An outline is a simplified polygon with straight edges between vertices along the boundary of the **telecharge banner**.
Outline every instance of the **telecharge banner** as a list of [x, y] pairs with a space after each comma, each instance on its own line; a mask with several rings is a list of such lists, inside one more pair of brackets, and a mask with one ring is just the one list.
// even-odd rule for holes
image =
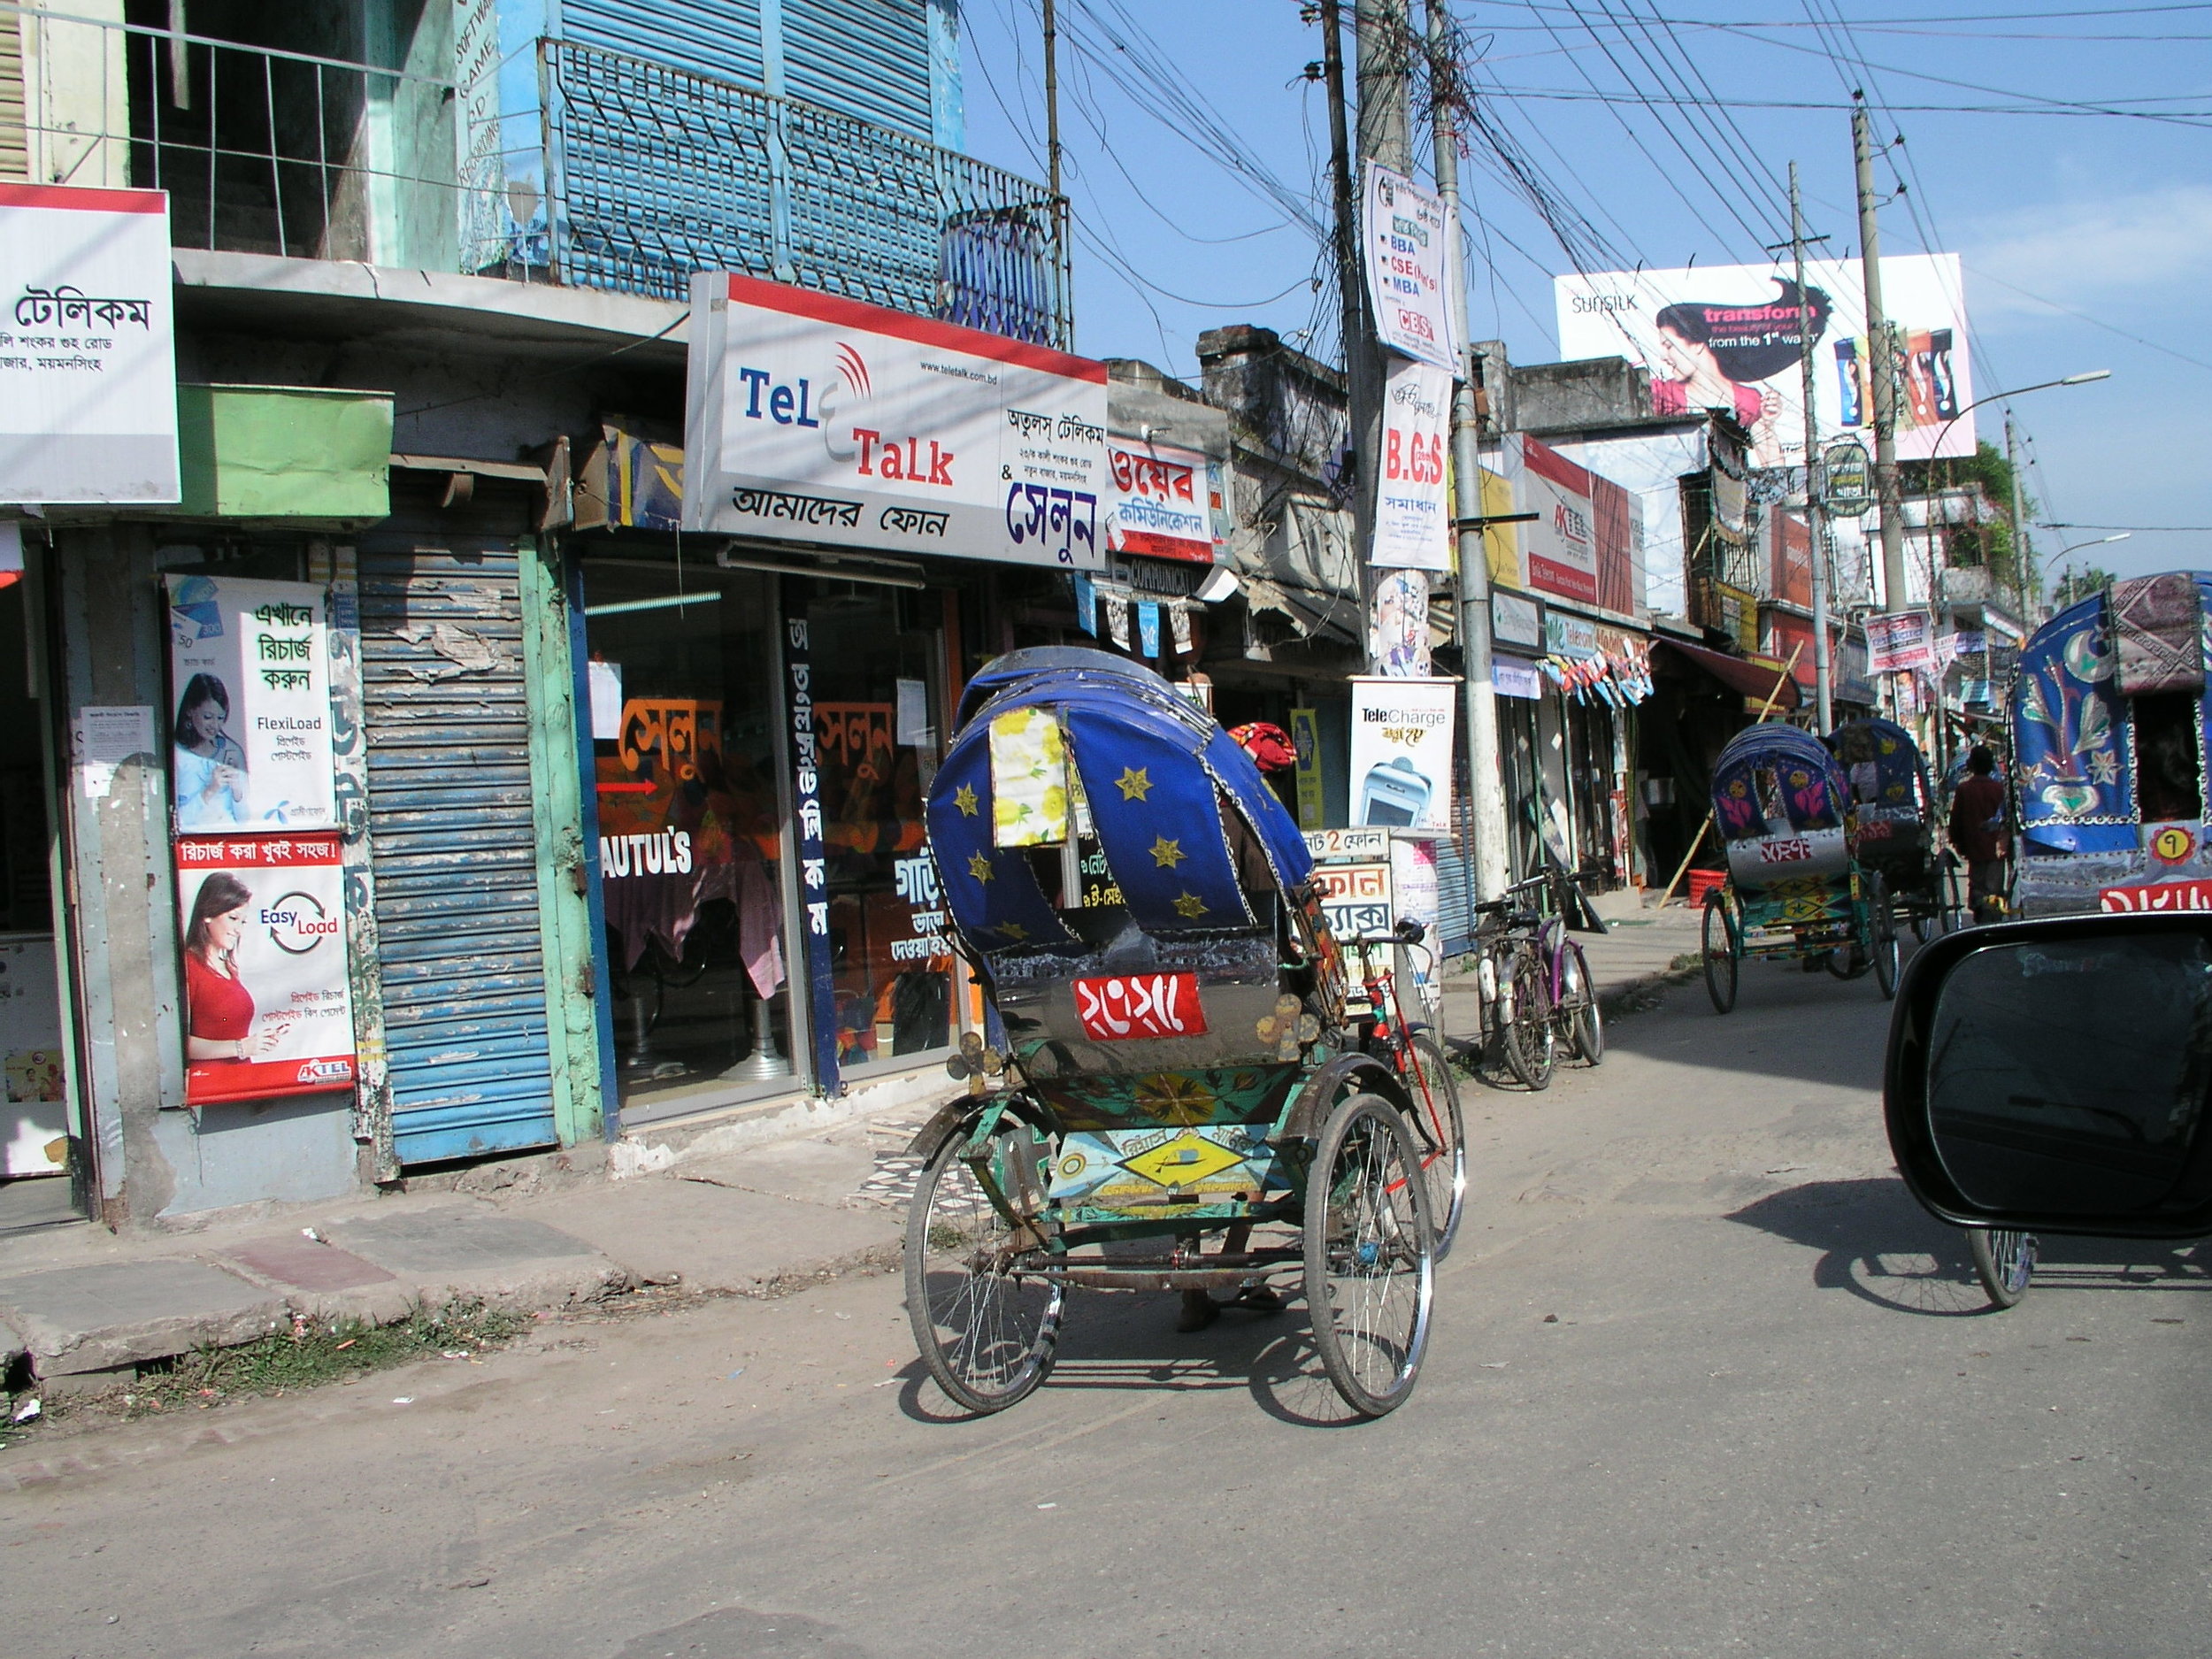
[[[1653, 411], [1662, 415], [1718, 407], [1731, 411], [1753, 434], [1752, 464], [1758, 468], [1803, 465], [1800, 295], [1780, 265], [1739, 265], [1566, 275], [1554, 280], [1560, 350], [1565, 359], [1623, 356], [1651, 373]], [[1960, 260], [1954, 253], [1886, 257], [1881, 263], [1884, 301], [1898, 346], [1896, 451], [1900, 459], [1971, 456], [1976, 448], [1967, 320]], [[1862, 268], [1856, 261], [1809, 260], [1803, 307], [1810, 326], [1816, 420], [1823, 440], [1843, 434], [1870, 438], [1872, 407]]]
[[684, 528], [914, 555], [934, 554], [1095, 570], [1105, 562], [1107, 373], [1103, 364], [964, 326], [725, 272], [693, 277], [683, 514]]
[[292, 832], [335, 826], [325, 592], [316, 585], [172, 573], [165, 578], [170, 626], [172, 791], [179, 833]]
[[350, 1088], [355, 1078], [354, 1030], [350, 1006], [339, 837], [334, 833], [297, 836], [180, 837], [176, 842], [179, 915], [187, 1015], [186, 1099], [189, 1107]]
[[1449, 834], [1455, 721], [1459, 684], [1456, 680], [1354, 677], [1352, 686], [1352, 727], [1349, 744], [1351, 821], [1354, 826], [1385, 827], [1438, 837]]

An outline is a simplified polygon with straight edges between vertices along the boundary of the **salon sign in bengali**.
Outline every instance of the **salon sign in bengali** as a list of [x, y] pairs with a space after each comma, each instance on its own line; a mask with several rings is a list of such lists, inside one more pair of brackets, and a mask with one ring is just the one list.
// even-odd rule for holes
[[180, 499], [168, 197], [161, 192], [0, 181], [0, 501], [16, 503], [171, 503]]
[[179, 833], [289, 832], [336, 826], [324, 588], [318, 586], [173, 572], [165, 577], [171, 673], [168, 716], [173, 808]]
[[1107, 466], [1107, 376], [1105, 365], [1041, 345], [731, 273], [694, 275], [682, 518], [687, 530], [915, 556], [942, 555], [1092, 571], [1105, 561], [1110, 484]]

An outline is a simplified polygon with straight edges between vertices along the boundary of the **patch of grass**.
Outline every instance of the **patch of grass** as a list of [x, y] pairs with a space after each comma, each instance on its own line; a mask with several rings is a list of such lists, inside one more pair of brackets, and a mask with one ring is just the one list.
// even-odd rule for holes
[[142, 1366], [136, 1381], [119, 1402], [127, 1419], [208, 1406], [237, 1397], [284, 1394], [434, 1356], [465, 1357], [503, 1345], [533, 1325], [530, 1315], [488, 1307], [480, 1301], [455, 1301], [434, 1311], [419, 1310], [404, 1322], [382, 1326], [356, 1319], [319, 1323], [296, 1316], [289, 1332], [274, 1333], [240, 1346], [201, 1348], [161, 1364]]

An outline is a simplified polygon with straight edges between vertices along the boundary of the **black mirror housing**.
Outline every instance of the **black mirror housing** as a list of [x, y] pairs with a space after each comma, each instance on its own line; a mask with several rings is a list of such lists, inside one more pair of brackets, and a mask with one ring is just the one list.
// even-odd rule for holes
[[2140, 1239], [2183, 1239], [2212, 1235], [2212, 913], [2093, 915], [1972, 928], [1930, 942], [1909, 964], [1893, 1010], [1885, 1067], [1885, 1114], [1893, 1152], [1910, 1191], [1931, 1213], [1947, 1224]]

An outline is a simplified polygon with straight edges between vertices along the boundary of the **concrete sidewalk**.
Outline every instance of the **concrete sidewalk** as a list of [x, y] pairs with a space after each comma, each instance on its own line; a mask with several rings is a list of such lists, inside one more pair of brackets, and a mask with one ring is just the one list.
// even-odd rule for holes
[[[536, 1312], [580, 1305], [651, 1284], [706, 1294], [755, 1294], [829, 1271], [895, 1265], [915, 1165], [899, 1156], [915, 1131], [958, 1086], [918, 1078], [877, 1109], [780, 1141], [733, 1146], [729, 1132], [690, 1142], [580, 1149], [475, 1170], [439, 1191], [415, 1191], [215, 1219], [196, 1230], [118, 1235], [85, 1224], [11, 1234], [0, 1287], [0, 1357], [12, 1387], [32, 1380], [48, 1394], [90, 1392], [134, 1379], [139, 1366], [210, 1345], [239, 1344], [305, 1319], [389, 1323], [460, 1300]], [[1613, 931], [1581, 939], [1608, 1004], [1663, 975], [1677, 955], [1697, 947], [1698, 912], [1645, 910], [1632, 893], [1598, 902]], [[1447, 971], [1443, 1022], [1447, 1037], [1466, 1038], [1479, 1029], [1472, 976]]]

